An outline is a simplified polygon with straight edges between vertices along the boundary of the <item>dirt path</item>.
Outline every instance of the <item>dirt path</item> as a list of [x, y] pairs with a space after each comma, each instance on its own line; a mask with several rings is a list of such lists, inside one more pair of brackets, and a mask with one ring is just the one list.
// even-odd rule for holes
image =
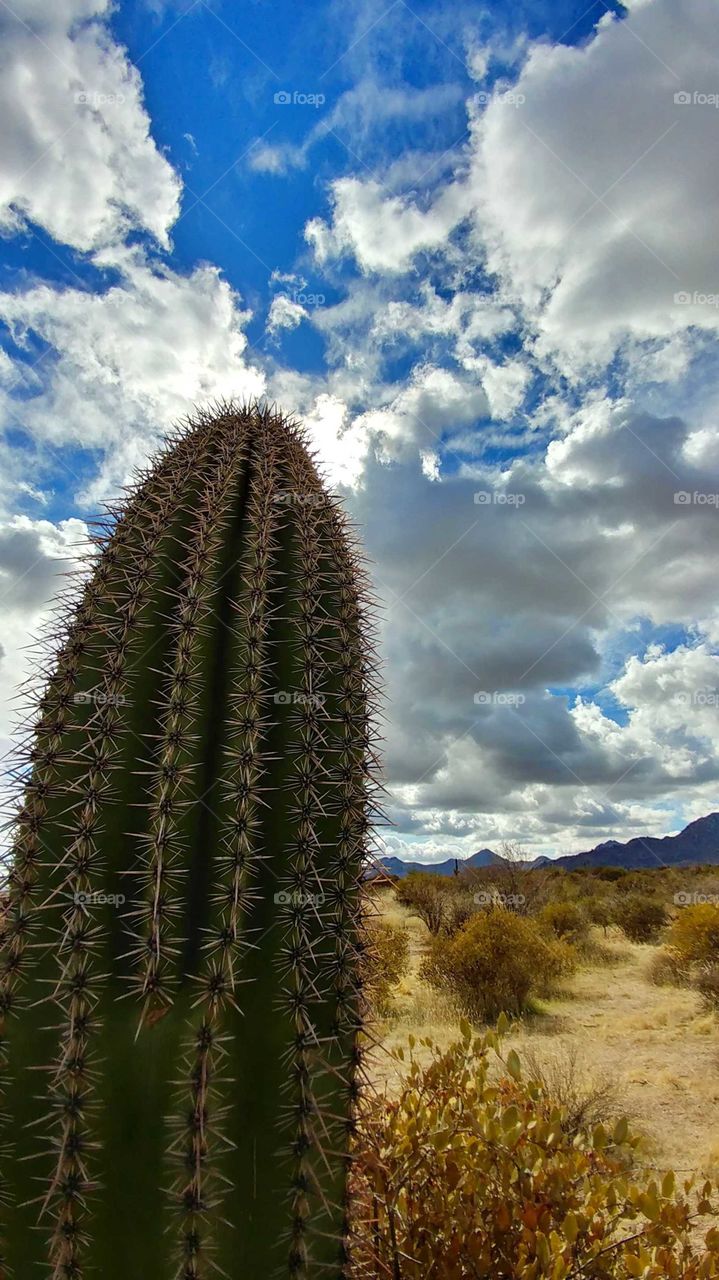
[[[653, 986], [645, 976], [654, 948], [611, 938], [613, 964], [582, 968], [573, 979], [565, 997], [544, 1003], [543, 1012], [525, 1023], [508, 1041], [520, 1051], [530, 1049], [539, 1060], [576, 1053], [580, 1067], [589, 1077], [610, 1081], [635, 1129], [646, 1136], [642, 1159], [647, 1165], [718, 1176], [719, 1164], [719, 1024], [715, 1016], [703, 1013], [694, 992]], [[411, 944], [411, 971], [400, 985], [396, 999], [396, 1018], [382, 1027], [382, 1046], [374, 1055], [373, 1075], [391, 1089], [401, 1071], [384, 1050], [406, 1045], [408, 1034], [427, 1035], [443, 1046], [455, 1037], [458, 1015], [449, 1002], [429, 989], [417, 974], [429, 937], [425, 926], [390, 898], [382, 904], [384, 917], [409, 927]]]
[[574, 978], [567, 999], [548, 1003], [546, 1016], [533, 1020], [512, 1039], [519, 1051], [530, 1044], [538, 1055], [576, 1048], [591, 1074], [612, 1081], [635, 1129], [646, 1135], [645, 1162], [690, 1172], [718, 1173], [719, 1169], [719, 1035], [715, 1016], [703, 1013], [695, 992], [653, 986], [645, 976], [654, 948], [622, 942], [615, 945], [620, 959], [610, 967], [582, 969]]

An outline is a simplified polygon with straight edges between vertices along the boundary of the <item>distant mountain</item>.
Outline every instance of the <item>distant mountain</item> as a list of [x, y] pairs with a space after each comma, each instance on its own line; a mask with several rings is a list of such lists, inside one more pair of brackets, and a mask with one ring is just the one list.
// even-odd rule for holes
[[602, 866], [617, 866], [627, 869], [649, 868], [664, 865], [676, 866], [697, 863], [719, 864], [719, 813], [714, 812], [691, 823], [676, 835], [663, 837], [642, 837], [634, 838], [625, 843], [612, 840], [604, 842], [587, 851], [558, 858], [555, 863], [568, 869]]
[[[719, 864], [719, 813], [714, 812], [691, 823], [676, 835], [663, 837], [636, 837], [624, 843], [613, 839], [605, 841], [586, 851], [553, 859], [541, 856], [526, 864], [530, 869], [554, 864], [571, 870], [585, 867], [616, 866], [626, 869], [647, 868], [664, 865], [674, 866], [698, 863]], [[414, 871], [426, 871], [445, 876], [453, 876], [455, 869], [455, 858], [432, 864], [404, 861], [396, 856], [379, 859], [388, 874], [401, 878]], [[485, 847], [465, 859], [456, 859], [460, 869], [504, 865], [505, 859]]]
[[466, 859], [459, 859], [451, 858], [438, 863], [432, 863], [406, 862], [396, 857], [387, 857], [379, 859], [381, 864], [389, 874], [401, 878], [412, 872], [425, 871], [445, 876], [452, 876], [455, 872], [455, 866], [457, 862], [460, 871], [465, 868], [479, 868], [494, 865], [502, 865], [504, 860], [490, 849], [486, 848], [477, 851]]

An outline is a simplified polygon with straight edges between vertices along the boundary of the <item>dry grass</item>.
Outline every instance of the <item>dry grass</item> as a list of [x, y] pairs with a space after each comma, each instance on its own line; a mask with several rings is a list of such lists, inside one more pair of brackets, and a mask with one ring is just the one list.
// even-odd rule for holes
[[[646, 1165], [717, 1176], [719, 1167], [719, 1022], [716, 1015], [703, 1012], [696, 992], [652, 985], [646, 973], [655, 948], [644, 944], [632, 944], [611, 934], [605, 941], [598, 932], [600, 965], [590, 960], [569, 982], [566, 996], [545, 1002], [537, 1013], [514, 1030], [507, 1043], [551, 1072], [574, 1060], [574, 1074], [583, 1076], [586, 1089], [608, 1089], [607, 1097], [629, 1115], [635, 1129], [647, 1135], [641, 1156]], [[450, 1002], [431, 990], [417, 975], [429, 938], [427, 928], [389, 895], [383, 895], [382, 913], [395, 922], [407, 924], [411, 940], [411, 969], [396, 993], [394, 1016], [380, 1027], [380, 1047], [374, 1052], [372, 1070], [377, 1083], [391, 1089], [400, 1068], [382, 1051], [406, 1044], [409, 1035], [430, 1036], [443, 1047], [455, 1039], [459, 1012]]]

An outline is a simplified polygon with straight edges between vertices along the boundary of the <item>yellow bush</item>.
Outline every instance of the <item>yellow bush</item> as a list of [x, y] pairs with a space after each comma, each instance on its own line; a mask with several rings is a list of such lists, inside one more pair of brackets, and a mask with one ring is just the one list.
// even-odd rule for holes
[[536, 921], [499, 908], [477, 913], [461, 930], [449, 937], [442, 935], [433, 939], [427, 959], [423, 963], [421, 975], [437, 988], [449, 990], [458, 996], [471, 1015], [491, 1022], [502, 1012], [521, 1015], [533, 996], [545, 994], [574, 967], [575, 957], [572, 949], [567, 943], [545, 936]]
[[719, 904], [709, 903], [700, 903], [683, 908], [672, 926], [667, 940], [687, 965], [710, 965], [719, 962]]
[[354, 1206], [350, 1240], [352, 1280], [458, 1280], [485, 1276], [497, 1280], [630, 1280], [705, 1280], [719, 1276], [719, 1229], [709, 1228], [703, 1248], [695, 1243], [695, 1216], [716, 1213], [715, 1189], [708, 1183], [695, 1193], [688, 1182], [678, 1191], [672, 1172], [657, 1180], [647, 1175], [635, 1180], [631, 1168], [635, 1141], [623, 1119], [609, 1132], [600, 1124], [570, 1136], [564, 1114], [539, 1080], [524, 1076], [515, 1051], [500, 1059], [504, 1071], [498, 1080], [490, 1062], [500, 1045], [494, 1032], [476, 1038], [464, 1023], [460, 1040], [444, 1053], [425, 1039], [420, 1044], [432, 1054], [429, 1066], [421, 1067], [411, 1054], [408, 1073], [398, 1098], [371, 1100], [360, 1114], [353, 1171]]
[[380, 1015], [386, 1015], [391, 1009], [391, 998], [393, 990], [409, 968], [409, 935], [407, 929], [380, 919], [370, 919], [367, 924], [367, 946], [363, 956], [364, 988], [371, 1007]]
[[546, 929], [557, 937], [570, 942], [577, 942], [586, 936], [588, 928], [588, 922], [587, 917], [577, 901], [552, 901], [543, 908], [539, 915], [539, 920]]

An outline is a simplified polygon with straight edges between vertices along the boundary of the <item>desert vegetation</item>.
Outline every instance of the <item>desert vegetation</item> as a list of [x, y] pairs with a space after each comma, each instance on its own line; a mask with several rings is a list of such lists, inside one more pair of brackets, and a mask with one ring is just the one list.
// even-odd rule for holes
[[357, 1148], [352, 1276], [455, 1280], [467, 1276], [589, 1278], [674, 1277], [690, 1280], [719, 1275], [719, 1233], [716, 1220], [719, 1128], [715, 1122], [719, 1060], [719, 875], [715, 868], [531, 870], [517, 865], [441, 877], [421, 872], [368, 895], [374, 900], [383, 948], [403, 958], [376, 1005], [378, 1045], [372, 1057], [373, 1090], [362, 1111]]
[[444, 1050], [425, 1039], [430, 1061], [423, 1066], [414, 1055], [415, 1041], [410, 1039], [407, 1072], [396, 1096], [376, 1101], [363, 1115], [354, 1176], [355, 1205], [354, 1276], [440, 1280], [477, 1276], [567, 1279], [571, 1276], [628, 1278], [707, 1277], [719, 1274], [719, 1231], [709, 1224], [703, 1243], [696, 1243], [692, 1228], [714, 1216], [717, 1198], [709, 1180], [699, 1186], [679, 1183], [671, 1170], [658, 1179], [635, 1166], [639, 1139], [622, 1116], [610, 1128], [557, 1102], [545, 1077], [532, 1069], [525, 1073], [516, 1050], [503, 1053], [499, 1037], [491, 1031], [477, 1036], [465, 1021], [457, 1040]]

